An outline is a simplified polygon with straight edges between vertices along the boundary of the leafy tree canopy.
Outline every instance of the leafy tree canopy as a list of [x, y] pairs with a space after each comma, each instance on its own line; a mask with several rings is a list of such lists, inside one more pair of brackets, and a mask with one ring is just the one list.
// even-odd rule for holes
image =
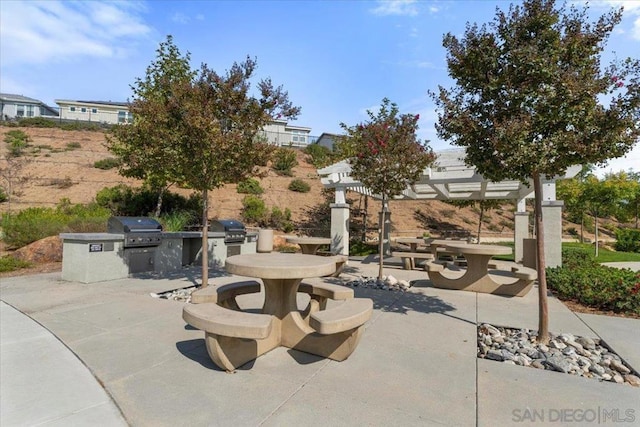
[[368, 110], [369, 120], [351, 127], [343, 123], [341, 125], [347, 135], [338, 144], [338, 151], [342, 157], [349, 158], [352, 170], [351, 175], [361, 182], [375, 194], [382, 195], [388, 198], [401, 194], [406, 188], [419, 180], [422, 173], [435, 159], [435, 155], [428, 145], [428, 141], [421, 142], [416, 136], [418, 115], [406, 114], [400, 114], [396, 104], [385, 98], [377, 115]]
[[600, 57], [609, 35], [622, 16], [622, 10], [614, 10], [602, 16], [593, 24], [586, 21], [586, 7], [580, 11], [573, 6], [556, 9], [554, 0], [529, 0], [518, 6], [511, 6], [508, 13], [499, 11], [490, 25], [468, 25], [462, 40], [449, 33], [444, 37], [449, 73], [458, 85], [450, 89], [440, 87], [434, 98], [441, 112], [436, 128], [440, 136], [467, 150], [467, 162], [476, 166], [480, 173], [491, 180], [514, 179], [525, 182], [537, 173], [549, 176], [563, 174], [570, 165], [590, 163], [600, 164], [608, 159], [621, 156], [630, 151], [640, 135], [640, 63], [636, 58], [618, 61], [603, 69], [600, 63]]

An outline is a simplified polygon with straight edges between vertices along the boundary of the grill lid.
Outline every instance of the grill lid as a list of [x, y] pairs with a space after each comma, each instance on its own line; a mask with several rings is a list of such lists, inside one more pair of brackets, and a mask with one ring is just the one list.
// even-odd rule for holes
[[242, 231], [246, 231], [244, 224], [239, 221], [230, 219], [219, 219], [211, 222], [211, 231], [217, 232]]
[[160, 233], [162, 230], [162, 225], [155, 219], [148, 217], [127, 217], [120, 216], [109, 218], [107, 226], [108, 233]]

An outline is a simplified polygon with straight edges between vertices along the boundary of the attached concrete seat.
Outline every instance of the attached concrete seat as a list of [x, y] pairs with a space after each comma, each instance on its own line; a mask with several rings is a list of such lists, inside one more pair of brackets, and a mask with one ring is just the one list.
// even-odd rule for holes
[[310, 295], [337, 300], [344, 300], [354, 298], [354, 290], [345, 286], [321, 282], [315, 283], [308, 283], [304, 282], [299, 285], [298, 291], [309, 294]]
[[424, 269], [428, 272], [442, 272], [444, 269], [446, 265], [445, 263], [440, 261], [430, 260], [425, 263]]
[[538, 278], [537, 271], [534, 269], [518, 265], [511, 267], [511, 271], [516, 278], [528, 281], [534, 281]]
[[349, 299], [338, 305], [329, 309], [318, 311], [311, 314], [310, 319], [310, 326], [320, 334], [325, 335], [334, 334], [361, 327], [365, 323], [370, 319], [373, 309], [373, 300], [366, 298], [355, 298]]
[[216, 303], [222, 306], [236, 310], [240, 310], [235, 299], [237, 296], [254, 293], [258, 293], [262, 290], [259, 282], [252, 280], [246, 281], [236, 282], [219, 286], [210, 285], [195, 291], [191, 294], [191, 303], [195, 304], [210, 303]]
[[339, 277], [345, 266], [348, 260], [348, 257], [344, 255], [340, 255], [329, 251], [320, 251], [320, 250], [315, 253], [320, 256], [324, 256], [331, 257], [335, 258], [336, 264], [336, 271], [328, 276], [333, 277]]
[[268, 337], [271, 331], [273, 316], [266, 314], [260, 314], [231, 310], [221, 306], [216, 303], [203, 303], [199, 304], [188, 304], [183, 307], [183, 318], [188, 324], [209, 334], [235, 338], [256, 339], [263, 339]]
[[353, 289], [340, 285], [321, 282], [311, 283], [302, 282], [298, 288], [298, 292], [309, 294], [310, 297], [309, 304], [301, 314], [306, 321], [311, 313], [326, 309], [328, 299], [337, 300], [345, 300], [354, 298], [354, 293]]
[[394, 258], [395, 257], [401, 258], [403, 263], [403, 268], [406, 270], [411, 270], [415, 268], [415, 259], [434, 260], [434, 255], [429, 252], [412, 252], [396, 251], [391, 254]]

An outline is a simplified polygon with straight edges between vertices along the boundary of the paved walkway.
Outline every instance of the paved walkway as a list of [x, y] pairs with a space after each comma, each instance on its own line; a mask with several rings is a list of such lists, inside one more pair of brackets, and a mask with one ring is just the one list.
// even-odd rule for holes
[[[283, 348], [274, 350], [230, 375], [217, 369], [207, 355], [202, 333], [187, 326], [181, 317], [183, 303], [152, 298], [149, 294], [193, 285], [199, 272], [189, 271], [167, 278], [141, 277], [91, 284], [60, 281], [60, 273], [2, 279], [0, 286], [2, 363], [0, 373], [0, 426], [27, 425], [95, 425], [116, 426], [295, 425], [417, 425], [484, 426], [529, 425], [586, 425], [567, 418], [578, 413], [603, 416], [634, 414], [634, 421], [622, 425], [640, 424], [640, 389], [632, 387], [483, 360], [476, 357], [477, 322], [536, 329], [537, 325], [537, 289], [520, 299], [431, 288], [424, 271], [402, 271], [399, 260], [384, 271], [400, 279], [420, 280], [406, 293], [356, 288], [356, 296], [373, 298], [375, 312], [355, 353], [342, 363]], [[572, 313], [554, 297], [549, 300], [550, 331], [602, 338], [636, 369], [640, 369], [640, 320]], [[362, 275], [377, 275], [376, 258], [351, 262], [337, 282]], [[261, 295], [240, 296], [243, 308], [260, 307]], [[211, 283], [219, 284], [236, 279], [214, 271]]]

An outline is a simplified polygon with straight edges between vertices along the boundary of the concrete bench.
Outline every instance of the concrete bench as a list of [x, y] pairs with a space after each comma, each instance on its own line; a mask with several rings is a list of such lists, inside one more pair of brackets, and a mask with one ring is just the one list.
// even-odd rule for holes
[[522, 297], [528, 293], [537, 279], [537, 272], [533, 269], [511, 262], [490, 260], [487, 266], [487, 270], [496, 270], [506, 272], [508, 276], [515, 278], [516, 280], [510, 283], [505, 283], [501, 281], [497, 282], [490, 278], [488, 271], [484, 273], [480, 271], [466, 269], [462, 276], [455, 279], [446, 277], [442, 273], [447, 266], [447, 262], [437, 261], [428, 261], [425, 265], [425, 269], [429, 274], [431, 280], [435, 287], [450, 289], [465, 290], [477, 292], [511, 296], [517, 296]]
[[446, 262], [438, 261], [434, 260], [430, 260], [425, 263], [424, 268], [427, 272], [441, 272], [445, 269], [446, 265]]
[[333, 308], [312, 313], [310, 319], [310, 326], [320, 334], [325, 335], [334, 334], [359, 328], [370, 319], [373, 309], [373, 303], [371, 299], [365, 298], [355, 298], [347, 300]]
[[321, 282], [315, 283], [306, 283], [304, 282], [299, 285], [298, 292], [309, 294], [310, 297], [309, 304], [301, 314], [306, 321], [308, 319], [311, 313], [326, 309], [327, 301], [328, 299], [337, 300], [345, 300], [354, 298], [354, 293], [353, 289], [340, 285]]
[[279, 334], [272, 333], [273, 323], [273, 316], [268, 314], [260, 314], [238, 311], [223, 307], [214, 302], [195, 304], [188, 304], [183, 307], [183, 319], [190, 325], [205, 332], [205, 341], [208, 354], [217, 366], [229, 372], [244, 364], [276, 346]]
[[191, 303], [195, 304], [210, 303], [216, 303], [224, 307], [236, 310], [240, 310], [235, 298], [239, 295], [258, 293], [262, 290], [259, 282], [252, 280], [246, 281], [236, 282], [219, 286], [210, 285], [204, 288], [198, 289], [191, 294]]
[[187, 323], [196, 328], [205, 331], [206, 333], [236, 338], [257, 339], [263, 339], [268, 337], [271, 331], [272, 325], [272, 316], [267, 314], [258, 314], [232, 310], [221, 306], [216, 303], [203, 303], [199, 304], [188, 304], [183, 307], [183, 318]]
[[334, 252], [326, 251], [322, 251], [320, 250], [315, 253], [320, 256], [334, 257], [336, 261], [336, 271], [332, 274], [328, 276], [332, 277], [339, 277], [345, 266], [348, 260], [348, 256], [337, 254], [332, 253]]
[[429, 252], [414, 252], [394, 251], [391, 255], [402, 259], [403, 267], [406, 270], [411, 270], [415, 268], [415, 259], [419, 259], [434, 260], [434, 255]]

